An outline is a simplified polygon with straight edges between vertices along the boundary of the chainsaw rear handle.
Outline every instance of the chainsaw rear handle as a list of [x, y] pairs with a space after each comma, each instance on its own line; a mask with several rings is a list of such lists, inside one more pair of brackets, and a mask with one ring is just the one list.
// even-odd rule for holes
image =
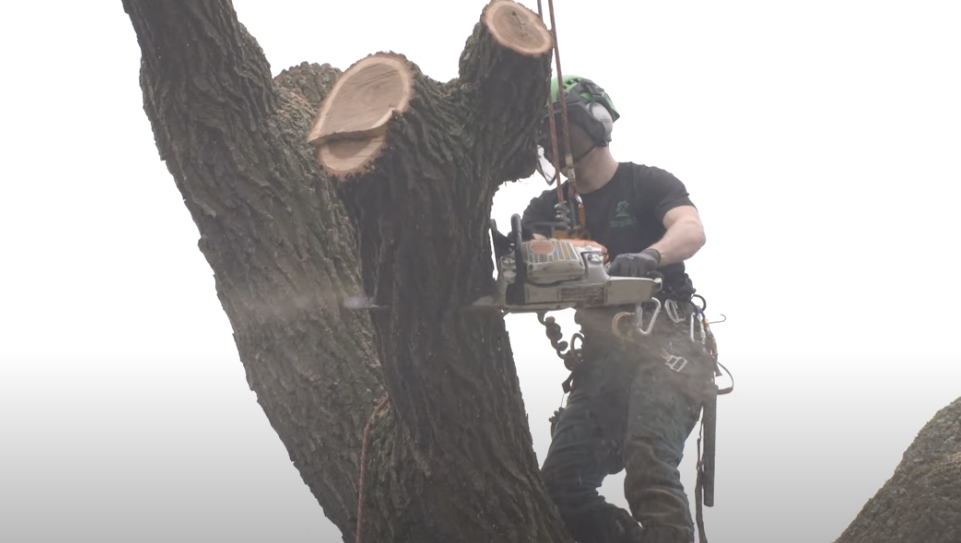
[[527, 268], [523, 256], [522, 246], [523, 244], [523, 234], [521, 216], [515, 213], [511, 217], [511, 235], [514, 245], [515, 267], [515, 271], [517, 279], [521, 284], [526, 284], [527, 280], [526, 272]]
[[521, 216], [515, 213], [511, 217], [511, 228], [510, 237], [513, 244], [515, 267], [515, 281], [508, 288], [507, 297], [511, 304], [523, 305], [527, 302], [524, 288], [527, 282], [527, 267], [523, 257], [523, 231], [522, 227]]

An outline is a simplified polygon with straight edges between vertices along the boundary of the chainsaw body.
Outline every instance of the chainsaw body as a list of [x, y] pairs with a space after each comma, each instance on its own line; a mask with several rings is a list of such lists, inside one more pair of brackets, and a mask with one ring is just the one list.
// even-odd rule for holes
[[509, 237], [496, 231], [496, 225], [492, 224], [493, 235], [500, 239], [500, 250], [495, 250], [497, 278], [495, 292], [475, 302], [473, 306], [494, 306], [506, 312], [533, 312], [611, 306], [636, 305], [649, 301], [661, 286], [660, 278], [610, 277], [601, 249], [593, 247], [579, 247], [565, 239], [536, 239], [524, 241], [521, 234], [520, 217], [515, 214], [512, 218], [512, 230]]

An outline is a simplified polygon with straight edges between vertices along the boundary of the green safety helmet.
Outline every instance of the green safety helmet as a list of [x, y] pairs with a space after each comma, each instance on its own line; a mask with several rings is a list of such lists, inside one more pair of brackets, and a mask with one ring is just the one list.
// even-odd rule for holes
[[[575, 75], [568, 75], [563, 78], [563, 89], [569, 121], [582, 127], [592, 138], [597, 146], [607, 146], [611, 140], [612, 124], [620, 117], [612, 101], [604, 90], [590, 79]], [[558, 78], [551, 79], [549, 105], [552, 105], [556, 123], [560, 122], [561, 107], [558, 97]], [[542, 137], [549, 137], [549, 110], [546, 104], [542, 121]], [[556, 127], [560, 135], [560, 126]], [[606, 110], [606, 114], [601, 109]]]

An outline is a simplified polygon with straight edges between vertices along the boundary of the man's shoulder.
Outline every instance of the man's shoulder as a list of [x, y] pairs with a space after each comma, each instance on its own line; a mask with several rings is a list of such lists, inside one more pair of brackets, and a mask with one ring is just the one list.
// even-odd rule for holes
[[652, 180], [671, 179], [678, 179], [673, 173], [664, 168], [630, 161], [621, 162], [624, 171], [630, 173], [634, 181], [643, 182]]
[[666, 212], [675, 207], [683, 205], [694, 205], [684, 183], [671, 172], [660, 167], [631, 162], [627, 162], [624, 170], [632, 172], [631, 177], [627, 184], [634, 200], [645, 209], [651, 211], [660, 221]]
[[[558, 199], [557, 194], [557, 189], [556, 185], [552, 185], [533, 196], [532, 201], [556, 203]], [[566, 195], [568, 182], [566, 181], [561, 185]]]
[[536, 214], [543, 214], [548, 209], [552, 209], [558, 201], [557, 190], [556, 185], [536, 193], [532, 196], [525, 208], [525, 215]]

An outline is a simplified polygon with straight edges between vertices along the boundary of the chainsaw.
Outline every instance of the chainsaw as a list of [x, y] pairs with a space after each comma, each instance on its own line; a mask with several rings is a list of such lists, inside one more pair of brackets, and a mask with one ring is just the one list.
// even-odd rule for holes
[[497, 275], [494, 293], [479, 299], [473, 303], [473, 307], [494, 307], [506, 313], [520, 313], [621, 306], [628, 305], [636, 306], [648, 302], [659, 303], [653, 295], [662, 287], [661, 278], [633, 277], [613, 277], [608, 274], [609, 264], [604, 262], [604, 254], [599, 247], [577, 246], [569, 240], [552, 238], [523, 240], [521, 217], [515, 213], [510, 220], [512, 228], [509, 236], [499, 232], [495, 221], [491, 221]]

